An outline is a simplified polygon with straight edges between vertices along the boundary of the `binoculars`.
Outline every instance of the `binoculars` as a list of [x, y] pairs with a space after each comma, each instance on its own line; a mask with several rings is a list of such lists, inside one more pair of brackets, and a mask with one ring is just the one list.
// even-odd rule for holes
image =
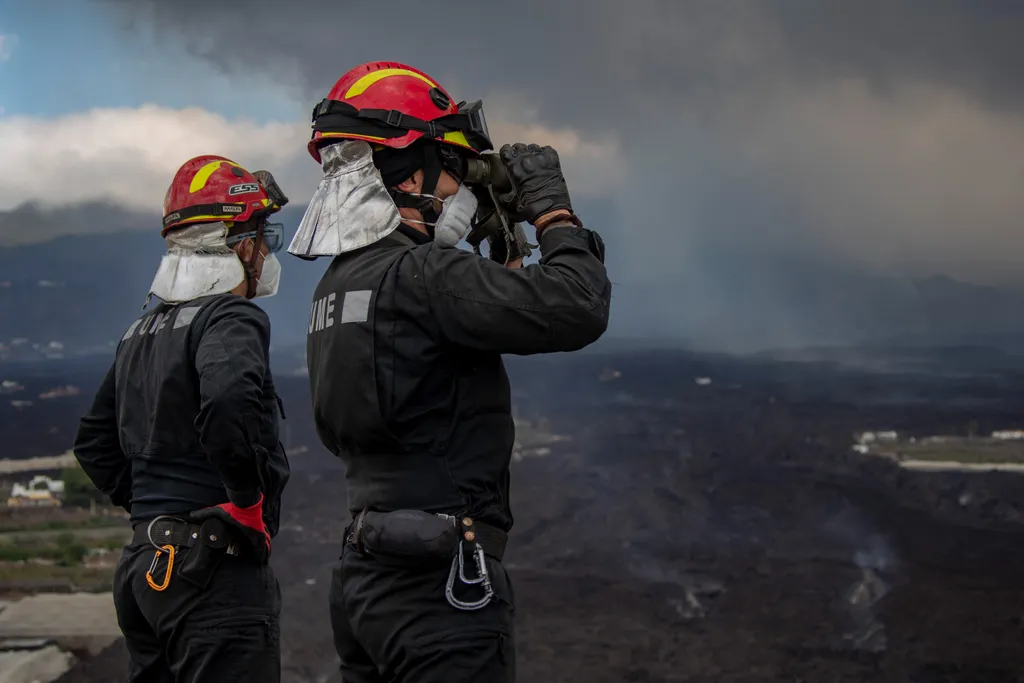
[[491, 246], [491, 258], [506, 263], [531, 254], [533, 246], [527, 241], [522, 226], [518, 224], [512, 212], [502, 199], [511, 197], [514, 189], [513, 184], [499, 156], [494, 153], [485, 153], [467, 161], [465, 182], [471, 186], [479, 201], [474, 224], [466, 239], [479, 256], [479, 246], [486, 238]]
[[473, 184], [491, 187], [497, 193], [503, 194], [512, 191], [513, 186], [505, 168], [498, 155], [494, 153], [484, 153], [475, 158], [467, 160], [465, 183]]

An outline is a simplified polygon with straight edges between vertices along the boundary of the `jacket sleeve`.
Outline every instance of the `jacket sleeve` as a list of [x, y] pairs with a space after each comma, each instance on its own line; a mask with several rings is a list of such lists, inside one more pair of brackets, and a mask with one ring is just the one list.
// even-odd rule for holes
[[598, 234], [580, 227], [551, 227], [541, 233], [540, 248], [542, 256], [539, 263], [514, 270], [461, 249], [432, 245], [424, 258], [422, 278], [433, 318], [443, 338], [451, 343], [479, 350], [521, 355], [578, 350], [596, 341], [606, 330], [608, 323], [611, 287], [604, 264], [604, 246]]
[[109, 498], [113, 504], [130, 511], [131, 491], [131, 471], [129, 459], [121, 449], [116, 407], [115, 364], [112, 364], [101, 383], [88, 413], [81, 418], [72, 450], [81, 467], [97, 489]]
[[230, 501], [240, 507], [250, 507], [258, 502], [261, 491], [261, 470], [259, 437], [262, 414], [262, 387], [269, 360], [270, 321], [265, 312], [256, 305], [242, 298], [232, 298], [213, 307], [205, 324], [201, 330], [196, 352], [195, 364], [199, 379], [200, 409], [195, 421], [201, 443], [211, 463], [220, 474]]

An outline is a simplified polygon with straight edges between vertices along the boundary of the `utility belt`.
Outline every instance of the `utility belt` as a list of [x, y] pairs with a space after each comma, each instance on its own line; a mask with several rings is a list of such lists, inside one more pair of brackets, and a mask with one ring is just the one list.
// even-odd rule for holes
[[[446, 589], [446, 598], [453, 607], [463, 610], [480, 609], [490, 602], [493, 594], [485, 556], [489, 555], [501, 562], [507, 542], [507, 534], [499, 528], [464, 517], [413, 510], [399, 510], [387, 513], [375, 512], [364, 509], [346, 529], [346, 542], [354, 545], [358, 552], [372, 557], [383, 565], [427, 569], [439, 568], [450, 563], [450, 569]], [[456, 577], [466, 586], [481, 586], [484, 594], [479, 600], [468, 602], [455, 598], [454, 589]], [[472, 556], [476, 566], [476, 578], [467, 578], [465, 570], [465, 556], [468, 552]]]
[[[217, 519], [207, 519], [200, 525], [177, 518], [161, 516], [147, 522], [140, 522], [134, 525], [132, 544], [145, 542], [154, 547], [156, 551], [151, 565], [146, 575], [147, 582], [152, 589], [160, 592], [167, 589], [171, 580], [177, 554], [183, 548], [190, 550], [178, 568], [177, 577], [201, 589], [205, 589], [225, 555], [243, 557], [248, 553], [245, 545], [224, 522]], [[162, 582], [158, 584], [154, 576], [160, 564], [160, 558], [167, 556]]]

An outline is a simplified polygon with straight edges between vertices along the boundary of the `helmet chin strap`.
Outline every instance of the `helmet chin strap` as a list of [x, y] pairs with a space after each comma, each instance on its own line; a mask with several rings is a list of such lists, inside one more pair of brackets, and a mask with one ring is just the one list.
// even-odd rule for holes
[[256, 265], [257, 259], [261, 254], [264, 232], [263, 223], [261, 220], [254, 243], [254, 247], [252, 255], [249, 260], [242, 262], [246, 277], [247, 288], [246, 299], [254, 299], [258, 285], [258, 280], [256, 274]]
[[424, 155], [423, 168], [423, 187], [419, 193], [409, 193], [390, 188], [389, 192], [398, 207], [418, 210], [423, 218], [422, 223], [427, 226], [429, 236], [434, 239], [434, 224], [439, 220], [439, 212], [434, 206], [434, 193], [443, 167], [438, 153], [434, 150], [430, 150]]

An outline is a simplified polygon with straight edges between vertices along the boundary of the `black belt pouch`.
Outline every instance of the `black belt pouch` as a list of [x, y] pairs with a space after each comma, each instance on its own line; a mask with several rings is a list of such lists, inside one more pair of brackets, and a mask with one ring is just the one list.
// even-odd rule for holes
[[229, 542], [227, 526], [221, 521], [216, 519], [208, 519], [203, 522], [199, 537], [189, 550], [180, 567], [178, 575], [181, 579], [195, 586], [201, 590], [205, 590], [216, 571], [225, 554]]
[[452, 520], [419, 510], [399, 510], [387, 513], [364, 511], [356, 522], [356, 545], [382, 564], [397, 567], [408, 566], [431, 567], [449, 565], [457, 550], [458, 534]]

